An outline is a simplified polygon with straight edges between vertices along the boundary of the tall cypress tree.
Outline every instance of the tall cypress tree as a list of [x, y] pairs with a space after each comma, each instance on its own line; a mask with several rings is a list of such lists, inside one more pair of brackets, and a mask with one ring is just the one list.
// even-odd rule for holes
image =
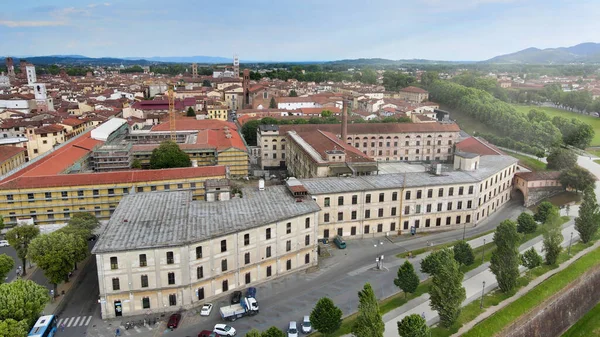
[[588, 243], [598, 231], [600, 219], [600, 213], [596, 198], [595, 193], [592, 187], [588, 187], [584, 192], [583, 202], [582, 203], [579, 210], [579, 216], [575, 220], [575, 227], [578, 232], [583, 243]]
[[509, 292], [516, 286], [519, 273], [518, 269], [520, 261], [520, 255], [518, 249], [521, 237], [517, 230], [515, 222], [509, 220], [505, 220], [500, 223], [496, 230], [493, 238], [497, 248], [492, 254], [490, 265], [490, 269], [495, 275], [500, 289], [504, 292]]
[[382, 319], [382, 316], [379, 310], [378, 301], [370, 284], [366, 283], [363, 288], [358, 294], [359, 300], [358, 311], [358, 315], [352, 328], [352, 332], [355, 337], [383, 337], [385, 325]]

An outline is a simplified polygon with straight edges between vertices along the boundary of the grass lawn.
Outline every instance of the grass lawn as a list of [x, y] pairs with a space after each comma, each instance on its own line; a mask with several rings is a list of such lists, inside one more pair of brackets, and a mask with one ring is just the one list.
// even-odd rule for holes
[[[487, 319], [477, 325], [472, 329], [463, 335], [464, 337], [485, 336], [491, 336], [497, 334], [505, 327], [521, 316], [535, 307], [551, 296], [560, 291], [592, 267], [600, 263], [600, 249], [596, 249], [581, 258], [560, 272], [551, 277], [537, 286], [514, 302], [500, 310]], [[544, 266], [532, 270], [522, 282], [528, 282], [538, 274], [542, 274], [548, 271], [549, 266]], [[572, 247], [571, 253], [574, 254], [586, 246], [582, 244], [577, 244]], [[569, 258], [563, 252], [560, 260], [564, 261]]]
[[526, 156], [512, 152], [508, 151], [504, 151], [506, 152], [511, 156], [515, 157], [515, 158], [519, 159], [519, 164], [523, 166], [527, 167], [533, 171], [544, 171], [548, 168], [546, 168], [546, 164], [537, 159]]
[[591, 142], [591, 146], [600, 146], [600, 118], [559, 109], [548, 107], [529, 106], [521, 105], [513, 105], [517, 111], [527, 114], [531, 109], [535, 109], [543, 111], [552, 118], [552, 117], [556, 116], [560, 116], [568, 119], [575, 118], [580, 120], [589, 124], [593, 127], [595, 132], [595, 136]]
[[600, 159], [596, 159], [598, 160], [594, 160], [595, 163], [600, 164]]
[[581, 337], [600, 336], [600, 304], [598, 304], [569, 329], [566, 333], [563, 334], [562, 337]]

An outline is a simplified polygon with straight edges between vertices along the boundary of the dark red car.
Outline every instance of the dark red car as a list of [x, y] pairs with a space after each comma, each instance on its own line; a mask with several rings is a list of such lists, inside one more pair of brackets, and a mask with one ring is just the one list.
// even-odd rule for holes
[[182, 315], [178, 313], [176, 313], [171, 315], [168, 322], [167, 327], [171, 329], [177, 328], [181, 320]]
[[218, 337], [216, 333], [212, 331], [206, 330], [202, 330], [198, 335], [198, 337]]

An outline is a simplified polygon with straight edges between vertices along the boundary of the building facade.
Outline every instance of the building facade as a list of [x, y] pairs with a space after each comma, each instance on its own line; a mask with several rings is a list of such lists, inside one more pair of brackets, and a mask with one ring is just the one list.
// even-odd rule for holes
[[414, 228], [417, 232], [444, 230], [475, 224], [491, 215], [510, 199], [517, 160], [509, 156], [474, 156], [463, 161], [457, 168], [450, 171], [443, 171], [439, 174], [426, 172], [416, 173], [375, 175], [359, 177], [308, 179], [299, 179], [303, 186], [316, 201], [321, 208], [319, 215], [319, 238], [332, 238], [338, 235], [347, 238], [361, 238], [406, 233]]
[[22, 165], [26, 162], [26, 148], [22, 147], [12, 146], [7, 145], [3, 146], [0, 146], [0, 175], [4, 175], [16, 168]]
[[218, 296], [317, 265], [316, 243], [318, 206], [311, 198], [305, 198], [301, 203], [282, 185], [259, 191], [244, 191], [244, 197], [225, 201], [207, 202], [192, 202], [188, 193], [182, 192], [156, 193], [142, 193], [124, 198], [111, 219], [105, 232], [100, 238], [93, 251], [96, 255], [102, 319], [148, 313], [175, 311], [200, 305]]

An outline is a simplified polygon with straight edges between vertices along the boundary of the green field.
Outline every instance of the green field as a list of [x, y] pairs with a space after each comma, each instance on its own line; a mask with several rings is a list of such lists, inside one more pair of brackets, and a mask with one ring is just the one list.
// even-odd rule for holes
[[519, 159], [519, 164], [528, 168], [532, 170], [533, 171], [543, 171], [547, 170], [546, 165], [545, 163], [531, 157], [523, 155], [508, 151], [504, 151], [509, 155]]
[[600, 118], [568, 111], [549, 107], [530, 106], [518, 105], [513, 105], [517, 111], [527, 114], [531, 109], [541, 110], [551, 117], [558, 116], [571, 119], [571, 118], [575, 118], [589, 124], [593, 127], [595, 132], [595, 136], [592, 141], [590, 145], [593, 146], [600, 146]]
[[569, 329], [567, 332], [562, 335], [562, 337], [579, 337], [600, 336], [600, 304], [598, 304]]

